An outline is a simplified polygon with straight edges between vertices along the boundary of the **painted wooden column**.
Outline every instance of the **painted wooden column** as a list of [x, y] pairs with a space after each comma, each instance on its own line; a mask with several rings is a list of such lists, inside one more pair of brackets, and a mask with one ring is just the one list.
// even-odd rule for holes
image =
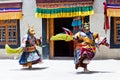
[[[49, 27], [48, 25], [49, 29], [49, 38], [50, 36], [49, 40], [54, 34], [54, 20], [55, 19], [51, 18], [49, 20]], [[54, 56], [54, 41], [50, 40], [49, 42], [51, 43], [49, 43], [50, 47], [50, 58], [53, 58]]]

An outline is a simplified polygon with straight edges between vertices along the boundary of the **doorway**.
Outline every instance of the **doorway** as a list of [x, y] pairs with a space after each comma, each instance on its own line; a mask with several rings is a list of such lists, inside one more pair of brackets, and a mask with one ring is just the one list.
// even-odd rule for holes
[[[73, 57], [74, 53], [73, 55], [74, 50], [73, 52], [74, 49], [73, 48], [73, 41], [66, 42], [64, 41], [54, 41], [54, 57]], [[71, 25], [73, 18], [55, 18], [54, 21], [54, 35], [61, 33], [65, 33], [64, 32], [62, 28], [63, 27], [67, 28], [71, 30], [73, 30], [72, 26]]]
[[[76, 32], [72, 29], [74, 28], [71, 26], [73, 19], [74, 18], [51, 18], [49, 19], [42, 19], [42, 36], [43, 44], [47, 45], [47, 46], [43, 48], [43, 55], [46, 57], [48, 57], [52, 59], [52, 58], [57, 57], [72, 57], [74, 56], [73, 51], [74, 53], [74, 48], [73, 43], [74, 45], [73, 41], [69, 42], [61, 41], [51, 41], [50, 38], [55, 35], [60, 33], [64, 33], [63, 29], [61, 28], [64, 27], [70, 29], [70, 30]], [[82, 18], [82, 22], [89, 22], [89, 16], [84, 16], [86, 17], [80, 17]]]

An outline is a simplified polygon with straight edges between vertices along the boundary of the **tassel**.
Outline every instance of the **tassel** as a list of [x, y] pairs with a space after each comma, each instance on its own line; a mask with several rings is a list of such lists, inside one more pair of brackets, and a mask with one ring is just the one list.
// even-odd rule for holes
[[106, 34], [107, 32], [107, 31], [109, 28], [109, 20], [107, 14], [107, 7], [105, 2], [103, 3], [104, 7], [104, 29]]

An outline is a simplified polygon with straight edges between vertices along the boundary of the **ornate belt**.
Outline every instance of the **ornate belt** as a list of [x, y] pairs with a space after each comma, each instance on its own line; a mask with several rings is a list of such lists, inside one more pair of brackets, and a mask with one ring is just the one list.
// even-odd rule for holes
[[24, 50], [26, 52], [32, 52], [36, 50], [35, 46], [31, 46], [29, 47], [25, 47]]

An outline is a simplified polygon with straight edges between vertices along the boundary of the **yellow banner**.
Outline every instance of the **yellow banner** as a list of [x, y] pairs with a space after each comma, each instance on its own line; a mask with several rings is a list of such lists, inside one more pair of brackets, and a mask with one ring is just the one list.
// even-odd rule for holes
[[67, 17], [71, 17], [80, 16], [84, 16], [93, 15], [94, 13], [93, 9], [92, 11], [84, 12], [78, 12], [64, 13], [52, 14], [48, 14], [36, 13], [35, 16], [39, 18], [56, 18]]
[[22, 12], [7, 12], [5, 13], [0, 13], [0, 20], [4, 20], [13, 19], [22, 19]]
[[107, 16], [116, 17], [120, 17], [120, 9], [114, 9], [110, 8], [110, 10], [108, 7], [107, 12]]

